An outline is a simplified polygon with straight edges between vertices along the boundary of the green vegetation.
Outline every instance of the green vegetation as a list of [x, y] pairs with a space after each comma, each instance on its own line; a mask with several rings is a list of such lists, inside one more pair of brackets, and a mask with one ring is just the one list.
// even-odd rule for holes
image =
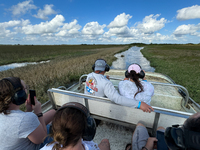
[[17, 46], [0, 46], [0, 54], [1, 52], [0, 58], [1, 64], [4, 64], [12, 62], [35, 61], [47, 60], [52, 59], [49, 63], [34, 65], [30, 65], [1, 72], [0, 73], [0, 79], [5, 77], [14, 76], [19, 77], [27, 83], [31, 89], [36, 89], [37, 98], [43, 103], [48, 100], [47, 91], [49, 88], [63, 86], [68, 86], [79, 79], [82, 74], [86, 74], [92, 71], [92, 66], [97, 58], [101, 58], [105, 59], [110, 66], [115, 59], [114, 55], [120, 51], [128, 50], [129, 46], [119, 45], [72, 45], [74, 46], [69, 45], [49, 46], [21, 46], [15, 45]]
[[155, 72], [157, 72], [165, 74], [172, 78], [176, 83], [186, 87], [189, 92], [191, 98], [195, 100], [198, 103], [200, 103], [200, 45], [195, 45], [187, 44], [183, 45], [169, 44], [171, 45], [160, 44], [158, 45], [152, 44], [150, 45], [146, 45], [142, 51], [141, 51], [146, 58], [150, 61], [150, 65], [156, 69]]
[[0, 65], [11, 64], [9, 63], [29, 62], [36, 62], [40, 61], [49, 60], [55, 59], [61, 56], [64, 56], [65, 58], [76, 57], [80, 56], [87, 55], [94, 53], [99, 49], [105, 48], [116, 47], [121, 45], [0, 45], [0, 54], [1, 52], [0, 59]]
[[121, 52], [128, 49], [129, 47], [134, 46], [144, 47], [145, 48], [141, 51], [146, 58], [151, 62], [151, 66], [155, 68], [155, 71], [165, 74], [172, 78], [176, 83], [181, 85], [187, 88], [189, 92], [191, 98], [200, 104], [200, 45], [188, 44], [183, 45], [173, 44], [151, 44], [147, 45], [142, 43], [133, 43], [129, 45], [48, 45], [44, 46], [40, 45], [29, 46], [23, 45], [0, 45], [0, 65], [3, 65], [15, 62], [27, 62], [47, 60], [51, 60], [50, 63], [34, 65], [29, 65], [25, 67], [18, 68], [0, 72], [0, 79], [11, 76], [17, 76], [24, 80], [30, 87], [31, 89], [35, 89], [37, 93], [37, 98], [43, 103], [48, 100], [47, 91], [49, 88], [62, 86], [68, 86], [78, 80], [82, 74], [86, 74], [92, 71], [91, 67], [97, 58], [104, 58], [110, 66], [115, 59], [114, 54]]

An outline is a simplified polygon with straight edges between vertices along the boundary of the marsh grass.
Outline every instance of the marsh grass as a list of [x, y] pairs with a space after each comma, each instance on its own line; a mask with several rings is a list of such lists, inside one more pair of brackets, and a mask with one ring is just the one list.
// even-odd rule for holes
[[[61, 86], [66, 86], [75, 81], [78, 81], [79, 77], [83, 74], [87, 74], [91, 72], [92, 72], [92, 66], [94, 63], [96, 59], [101, 58], [105, 59], [110, 66], [115, 59], [114, 54], [120, 51], [122, 51], [127, 50], [128, 46], [109, 46], [106, 48], [107, 47], [102, 48], [98, 47], [98, 48], [94, 47], [94, 49], [90, 48], [91, 49], [86, 49], [82, 51], [78, 49], [77, 51], [81, 53], [81, 54], [69, 57], [69, 54], [64, 55], [55, 57], [49, 63], [34, 65], [29, 65], [24, 67], [12, 69], [6, 71], [0, 72], [0, 77], [1, 79], [5, 77], [14, 76], [19, 77], [22, 79], [28, 84], [31, 89], [35, 89], [36, 90], [37, 98], [43, 103], [48, 100], [47, 91], [49, 89], [55, 87], [55, 88]], [[59, 50], [59, 45], [58, 48]]]
[[150, 61], [150, 65], [156, 69], [155, 72], [157, 72], [165, 74], [172, 78], [176, 83], [186, 87], [189, 92], [191, 98], [195, 100], [196, 102], [200, 104], [200, 45], [148, 45], [142, 50], [141, 51], [146, 58]]
[[29, 62], [37, 62], [45, 60], [51, 60], [61, 56], [70, 57], [74, 57], [83, 55], [88, 54], [94, 53], [96, 50], [104, 48], [107, 48], [121, 46], [119, 45], [0, 45], [0, 65], [11, 64], [9, 63]]

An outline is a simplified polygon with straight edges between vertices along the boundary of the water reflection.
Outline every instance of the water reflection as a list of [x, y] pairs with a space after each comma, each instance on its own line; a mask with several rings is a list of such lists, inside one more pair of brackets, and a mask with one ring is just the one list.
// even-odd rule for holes
[[154, 72], [155, 70], [156, 69], [150, 66], [150, 62], [144, 57], [140, 51], [140, 50], [144, 48], [142, 47], [137, 47], [135, 46], [128, 49], [128, 50], [121, 53], [116, 54], [115, 57], [119, 58], [118, 59], [112, 63], [111, 69], [127, 69], [130, 64], [135, 63], [139, 63], [143, 70], [144, 69], [146, 71], [150, 72]]
[[45, 63], [50, 62], [50, 60], [46, 61], [36, 62], [30, 62], [18, 63], [14, 63], [6, 65], [4, 65], [0, 66], [0, 71], [4, 71], [9, 69], [13, 69], [18, 67], [22, 67], [28, 65], [28, 64], [32, 64]]

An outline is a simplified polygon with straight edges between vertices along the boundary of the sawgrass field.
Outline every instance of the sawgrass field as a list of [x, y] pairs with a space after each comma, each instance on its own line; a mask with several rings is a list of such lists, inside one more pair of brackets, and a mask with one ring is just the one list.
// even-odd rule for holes
[[97, 58], [101, 58], [105, 59], [110, 66], [115, 59], [114, 54], [128, 49], [130, 47], [127, 45], [63, 45], [41, 46], [37, 45], [32, 46], [20, 45], [9, 45], [4, 46], [0, 45], [0, 64], [2, 65], [11, 63], [16, 62], [35, 62], [39, 61], [52, 60], [48, 63], [34, 65], [30, 65], [23, 67], [12, 69], [5, 71], [0, 72], [0, 79], [5, 77], [14, 76], [19, 77], [23, 80], [29, 85], [30, 89], [35, 89], [36, 91], [37, 99], [43, 103], [48, 100], [47, 91], [48, 89], [53, 87], [55, 88], [61, 86], [68, 86], [74, 82], [74, 81], [78, 81], [79, 77], [83, 74], [88, 74], [86, 73], [92, 72], [92, 66]]
[[145, 47], [141, 51], [146, 58], [150, 61], [150, 65], [156, 69], [155, 72], [159, 72], [167, 75], [173, 79], [176, 83], [181, 85], [187, 88], [189, 92], [191, 98], [200, 104], [200, 45], [192, 45], [186, 44], [182, 45], [172, 44], [164, 45], [166, 44], [152, 44], [148, 45], [139, 43], [141, 44], [117, 45], [32, 45], [0, 45], [0, 65], [10, 64], [14, 62], [37, 62], [39, 61], [52, 60], [48, 63], [41, 64], [35, 65], [30, 65], [23, 67], [0, 72], [0, 79], [11, 76], [17, 76], [24, 80], [28, 84], [30, 88], [36, 90], [37, 98], [43, 103], [48, 100], [47, 91], [49, 88], [63, 86], [68, 86], [72, 84], [77, 81], [82, 74], [87, 74], [92, 72], [92, 66], [97, 58], [101, 58], [105, 59], [110, 66], [115, 59], [114, 54], [127, 50], [129, 47], [134, 46]]
[[198, 103], [200, 104], [200, 45], [187, 44], [181, 45], [166, 45], [162, 44], [164, 45], [152, 45], [144, 46], [144, 49], [141, 51], [146, 58], [150, 61], [150, 65], [156, 69], [155, 72], [157, 72], [162, 73], [167, 75], [174, 80], [176, 84], [179, 84], [187, 88], [190, 97]]

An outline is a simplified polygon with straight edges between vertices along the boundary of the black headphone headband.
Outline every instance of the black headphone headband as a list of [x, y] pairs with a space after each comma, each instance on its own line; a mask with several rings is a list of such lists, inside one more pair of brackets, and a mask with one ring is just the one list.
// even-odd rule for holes
[[182, 129], [177, 126], [171, 126], [173, 127], [168, 127], [165, 131], [165, 139], [166, 143], [170, 149], [176, 150], [183, 149], [199, 149], [200, 145], [200, 132], [197, 132], [186, 129], [183, 125]]
[[97, 60], [101, 60], [105, 61], [106, 65], [105, 66], [105, 70], [107, 73], [110, 69], [110, 67], [105, 60], [100, 58], [101, 59], [97, 59], [93, 65], [92, 68], [93, 71], [95, 71], [95, 64]]
[[66, 108], [74, 108], [79, 110], [84, 113], [84, 114], [86, 117], [86, 119], [87, 123], [86, 128], [83, 134], [83, 140], [89, 141], [93, 140], [94, 137], [96, 133], [96, 124], [94, 119], [90, 116], [90, 112], [89, 111], [85, 106], [80, 103], [76, 102], [71, 102], [64, 104], [60, 109], [59, 107], [58, 111], [62, 110]]
[[62, 110], [66, 108], [74, 108], [79, 110], [84, 113], [87, 118], [90, 117], [90, 113], [88, 109], [83, 105], [80, 103], [74, 102], [70, 102], [63, 105], [63, 106], [58, 109], [58, 111]]
[[[143, 71], [141, 66], [139, 64], [135, 63], [132, 64], [128, 66], [128, 68], [132, 65], [134, 64], [138, 65], [141, 69], [140, 73], [138, 73], [139, 78], [143, 79], [145, 76], [145, 75], [144, 71]], [[126, 70], [125, 75], [126, 78], [127, 76], [128, 78], [129, 74], [128, 70]]]
[[25, 91], [23, 90], [23, 86], [22, 86], [20, 78], [16, 77], [6, 77], [8, 78], [4, 78], [1, 80], [6, 80], [10, 82], [12, 85], [15, 91], [15, 93], [12, 97], [12, 103], [17, 104], [15, 105], [20, 105], [24, 103], [26, 101], [27, 95]]

